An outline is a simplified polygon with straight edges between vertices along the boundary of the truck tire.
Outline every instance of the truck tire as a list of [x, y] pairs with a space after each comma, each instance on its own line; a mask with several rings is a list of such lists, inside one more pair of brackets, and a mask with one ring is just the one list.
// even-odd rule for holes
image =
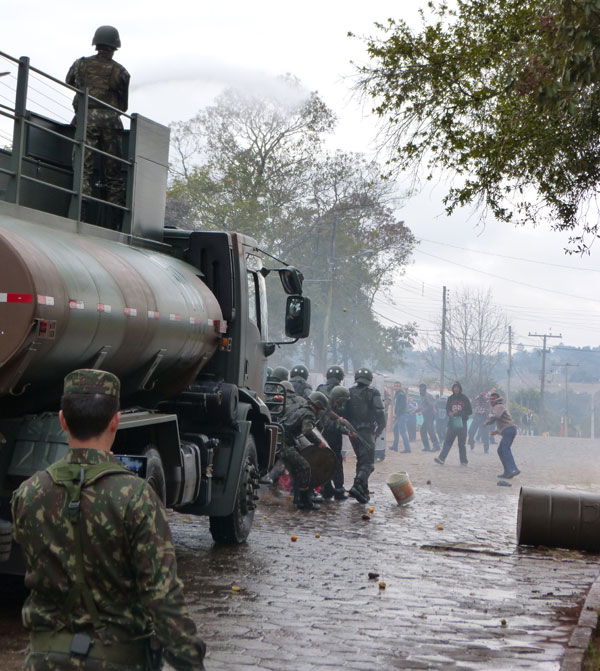
[[210, 516], [210, 530], [213, 540], [217, 543], [227, 545], [239, 544], [245, 542], [251, 530], [256, 506], [257, 493], [259, 486], [259, 475], [257, 465], [257, 452], [253, 436], [249, 435], [246, 443], [241, 478], [233, 511], [230, 515], [222, 517]]
[[166, 481], [161, 457], [157, 449], [152, 446], [148, 446], [143, 453], [147, 460], [146, 475], [145, 479], [152, 487], [164, 505], [166, 504]]
[[8, 560], [11, 552], [12, 544], [12, 524], [7, 520], [0, 520], [0, 563]]

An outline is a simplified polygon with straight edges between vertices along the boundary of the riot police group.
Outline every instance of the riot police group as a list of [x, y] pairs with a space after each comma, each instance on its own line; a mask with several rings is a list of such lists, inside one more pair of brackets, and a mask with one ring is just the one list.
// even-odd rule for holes
[[[355, 384], [349, 389], [342, 384], [346, 374], [341, 366], [335, 365], [327, 369], [325, 382], [313, 390], [308, 380], [310, 371], [303, 365], [295, 365], [290, 371], [281, 365], [269, 371], [265, 386], [265, 398], [283, 432], [276, 464], [263, 482], [274, 486], [286, 470], [290, 475], [295, 506], [302, 510], [319, 510], [318, 502], [324, 500], [346, 500], [348, 495], [363, 505], [369, 501], [368, 479], [374, 469], [376, 440], [386, 428], [384, 405], [379, 391], [372, 386], [373, 374], [369, 369], [362, 367], [355, 372]], [[344, 484], [342, 440], [344, 435], [348, 436], [356, 457], [356, 471], [354, 481], [347, 494]], [[318, 495], [314, 488], [319, 486], [321, 490]]]

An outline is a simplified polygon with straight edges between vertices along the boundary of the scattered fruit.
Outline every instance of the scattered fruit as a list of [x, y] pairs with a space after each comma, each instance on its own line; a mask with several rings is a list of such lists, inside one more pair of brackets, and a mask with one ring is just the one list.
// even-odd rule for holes
[[437, 527], [438, 530], [444, 530], [444, 528], [442, 524], [438, 524]]
[[291, 540], [292, 542], [296, 542], [297, 540], [297, 536], [293, 535], [292, 537], [291, 535]]
[[363, 514], [362, 517], [363, 520], [369, 520], [371, 519], [369, 515], [367, 514]]
[[316, 533], [315, 536], [316, 538], [320, 538], [320, 534], [318, 533]]
[[231, 587], [232, 591], [241, 591], [242, 588], [241, 587], [236, 585], [232, 585]]
[[506, 619], [502, 618], [504, 619], [501, 619], [501, 625], [506, 627], [507, 623]]
[[369, 572], [368, 574], [368, 578], [372, 580], [379, 578], [379, 576], [380, 574], [376, 572]]
[[374, 508], [372, 507], [369, 508], [369, 513], [374, 513]]
[[380, 581], [379, 584], [379, 589], [381, 589], [381, 590], [386, 588], [386, 583], [384, 581]]

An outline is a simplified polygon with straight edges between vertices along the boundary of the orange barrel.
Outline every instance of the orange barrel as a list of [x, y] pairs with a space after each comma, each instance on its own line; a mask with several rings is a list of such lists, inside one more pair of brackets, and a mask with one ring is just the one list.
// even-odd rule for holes
[[596, 552], [600, 552], [600, 495], [585, 492], [546, 490], [522, 487], [519, 499], [517, 529], [517, 541], [519, 545], [547, 546]]
[[398, 504], [399, 505], [404, 505], [412, 501], [414, 497], [414, 491], [407, 472], [397, 472], [389, 475], [386, 481]]

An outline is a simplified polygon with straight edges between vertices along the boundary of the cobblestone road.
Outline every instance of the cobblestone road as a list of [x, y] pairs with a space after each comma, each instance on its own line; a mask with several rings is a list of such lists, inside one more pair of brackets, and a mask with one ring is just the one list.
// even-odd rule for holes
[[[232, 549], [213, 546], [205, 519], [170, 515], [188, 605], [208, 645], [207, 671], [244, 670], [302, 671], [400, 669], [559, 670], [587, 593], [600, 572], [597, 556], [559, 550], [518, 548], [515, 536], [519, 486], [597, 491], [600, 480], [600, 442], [517, 437], [515, 455], [522, 474], [510, 487], [498, 487], [495, 475], [502, 471], [495, 451], [486, 456], [479, 445], [469, 456], [469, 468], [460, 467], [455, 446], [444, 467], [433, 463], [432, 454], [422, 452], [418, 441], [411, 454], [388, 453], [371, 478], [371, 501], [366, 507], [353, 501], [325, 503], [319, 512], [296, 511], [287, 494], [274, 494], [264, 486], [249, 543]], [[13, 613], [0, 616], [0, 644], [5, 652], [5, 671], [21, 668], [26, 638]], [[389, 473], [406, 470], [415, 489], [414, 502], [399, 508], [384, 482]], [[347, 486], [351, 483], [354, 459], [349, 455], [346, 465]], [[369, 579], [368, 572], [380, 573], [378, 581]]]
[[[438, 466], [417, 442], [412, 454], [389, 453], [371, 478], [372, 499], [367, 507], [350, 500], [325, 504], [320, 512], [295, 512], [289, 498], [264, 491], [249, 544], [233, 550], [213, 548], [204, 531], [195, 537], [184, 523], [173, 524], [180, 554], [180, 571], [186, 583], [191, 609], [209, 644], [208, 669], [266, 669], [296, 671], [336, 669], [503, 669], [558, 670], [585, 596], [599, 572], [598, 557], [575, 552], [518, 548], [515, 540], [519, 485], [595, 491], [600, 480], [598, 442], [518, 437], [515, 454], [523, 475], [510, 487], [498, 487], [495, 475], [502, 470], [495, 452], [485, 456], [479, 446], [469, 454], [469, 468], [460, 467], [454, 447], [445, 466]], [[416, 491], [414, 502], [399, 508], [384, 482], [388, 473], [406, 470]], [[351, 483], [354, 461], [350, 456], [346, 464], [347, 483]], [[378, 572], [386, 585], [384, 590], [367, 573]], [[373, 506], [369, 521], [361, 518]]]

